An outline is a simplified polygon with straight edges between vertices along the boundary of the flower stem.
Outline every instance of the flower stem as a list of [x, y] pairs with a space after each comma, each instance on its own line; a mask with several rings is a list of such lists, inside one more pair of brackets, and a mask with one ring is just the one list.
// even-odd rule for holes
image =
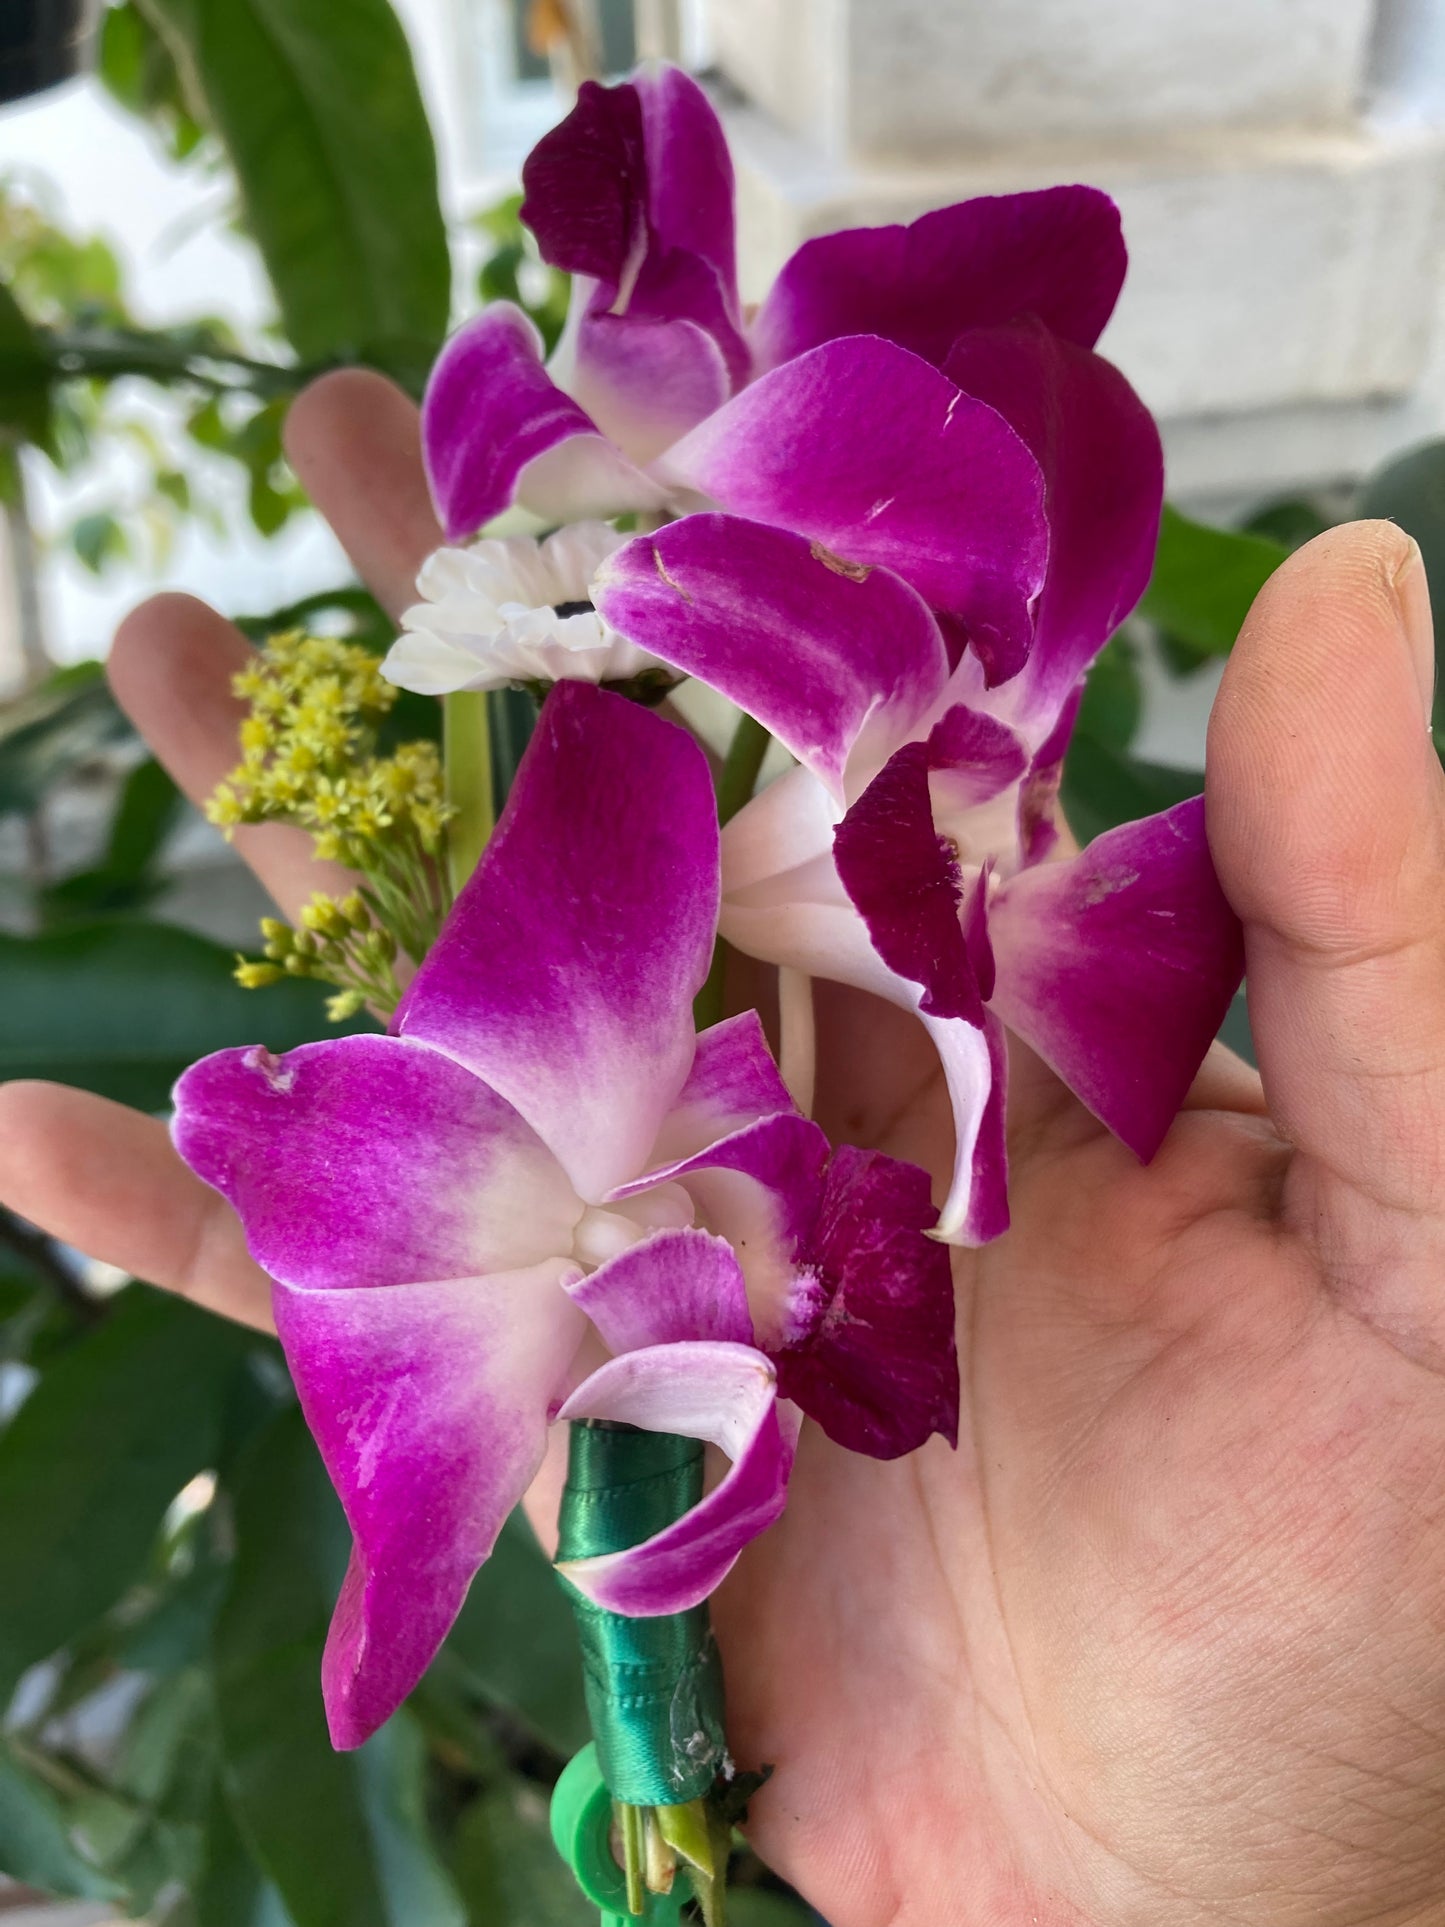
[[718, 822], [725, 825], [752, 797], [765, 756], [772, 739], [768, 731], [750, 715], [745, 713], [740, 716], [717, 781]]
[[446, 800], [457, 810], [446, 826], [446, 861], [453, 895], [458, 894], [475, 869], [493, 828], [492, 773], [487, 691], [455, 691], [444, 697], [444, 764]]

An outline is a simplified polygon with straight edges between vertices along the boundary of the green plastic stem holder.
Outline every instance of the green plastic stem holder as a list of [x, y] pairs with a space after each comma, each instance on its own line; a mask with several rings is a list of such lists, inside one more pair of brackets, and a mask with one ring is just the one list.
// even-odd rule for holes
[[[582, 1651], [585, 1697], [594, 1738], [560, 1779], [552, 1808], [553, 1836], [585, 1892], [603, 1909], [604, 1927], [641, 1919], [662, 1924], [676, 1921], [686, 1883], [679, 1881], [677, 1896], [646, 1894], [642, 1912], [628, 1911], [626, 1882], [611, 1845], [617, 1813], [691, 1804], [708, 1794], [725, 1759], [722, 1671], [705, 1603], [682, 1613], [634, 1618], [604, 1611], [568, 1584]], [[697, 1502], [703, 1491], [703, 1447], [697, 1440], [593, 1420], [571, 1427], [568, 1475], [560, 1509], [558, 1563], [623, 1551], [671, 1525]]]

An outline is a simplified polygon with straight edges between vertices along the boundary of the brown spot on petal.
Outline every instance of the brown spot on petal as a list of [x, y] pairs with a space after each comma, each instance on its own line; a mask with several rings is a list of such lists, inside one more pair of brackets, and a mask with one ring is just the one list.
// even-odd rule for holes
[[854, 582], [864, 582], [872, 572], [871, 566], [849, 562], [833, 553], [820, 543], [815, 541], [810, 545], [811, 556], [832, 572]]
[[693, 599], [683, 586], [671, 577], [664, 564], [660, 553], [654, 543], [652, 551], [657, 572], [664, 583], [690, 605]]

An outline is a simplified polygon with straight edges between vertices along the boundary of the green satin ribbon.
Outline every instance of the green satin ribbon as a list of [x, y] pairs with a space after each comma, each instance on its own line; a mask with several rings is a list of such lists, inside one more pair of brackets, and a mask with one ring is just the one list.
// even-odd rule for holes
[[[585, 1694], [603, 1777], [615, 1799], [634, 1806], [681, 1805], [700, 1797], [709, 1790], [724, 1758], [722, 1672], [706, 1603], [683, 1613], [650, 1618], [625, 1617], [602, 1610], [568, 1586], [583, 1651]], [[668, 1526], [700, 1499], [703, 1487], [703, 1448], [700, 1441], [600, 1422], [572, 1424], [567, 1481], [560, 1510], [559, 1561], [624, 1550]]]

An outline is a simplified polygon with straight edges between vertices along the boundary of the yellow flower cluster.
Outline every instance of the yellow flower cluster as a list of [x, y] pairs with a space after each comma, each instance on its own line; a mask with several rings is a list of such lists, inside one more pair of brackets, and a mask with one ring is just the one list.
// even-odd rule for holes
[[300, 930], [269, 919], [263, 923], [264, 959], [240, 962], [236, 977], [247, 986], [261, 986], [287, 975], [313, 977], [339, 986], [328, 1008], [336, 1019], [352, 1016], [365, 1003], [388, 1009], [400, 997], [393, 968], [400, 951], [419, 962], [439, 930], [450, 900], [441, 854], [445, 824], [454, 811], [444, 798], [441, 764], [435, 745], [424, 741], [402, 744], [389, 756], [376, 755], [377, 731], [400, 692], [381, 678], [376, 658], [354, 643], [293, 632], [273, 637], [232, 684], [248, 709], [240, 730], [241, 761], [207, 804], [207, 817], [229, 835], [237, 825], [285, 821], [310, 832], [318, 858], [345, 864], [366, 879], [359, 890], [338, 901], [318, 894], [302, 914]]

